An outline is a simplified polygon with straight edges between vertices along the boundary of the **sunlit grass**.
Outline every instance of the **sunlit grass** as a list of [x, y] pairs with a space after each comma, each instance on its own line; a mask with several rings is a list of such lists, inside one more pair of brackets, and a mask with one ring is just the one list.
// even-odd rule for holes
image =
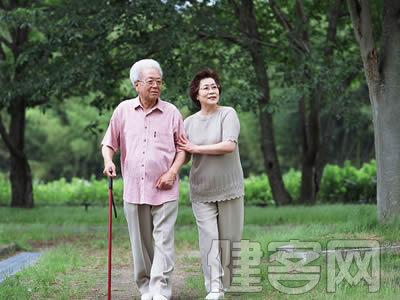
[[0, 286], [0, 299], [31, 299], [33, 295], [37, 299], [49, 298], [58, 295], [57, 299], [69, 299], [73, 297], [79, 297], [80, 293], [90, 287], [94, 282], [90, 273], [76, 272], [94, 261], [85, 255], [86, 251], [80, 247], [68, 245], [61, 245], [44, 253], [37, 264], [24, 270], [13, 276], [6, 279]]
[[[97, 281], [105, 282], [105, 269], [107, 262], [107, 234], [108, 210], [104, 207], [90, 207], [86, 212], [83, 207], [41, 207], [30, 210], [1, 207], [0, 212], [0, 244], [16, 243], [20, 248], [31, 250], [49, 248], [37, 264], [6, 280], [0, 287], [0, 299], [34, 299], [53, 298], [57, 299], [86, 298]], [[290, 298], [311, 299], [395, 299], [400, 290], [400, 285], [398, 273], [400, 262], [398, 253], [386, 253], [381, 256], [381, 287], [378, 293], [370, 294], [366, 285], [351, 286], [344, 281], [338, 288], [335, 294], [326, 293], [326, 260], [322, 256], [318, 261], [321, 265], [321, 282], [311, 291], [299, 296], [289, 296], [274, 289], [268, 281], [268, 243], [277, 241], [288, 243], [292, 240], [321, 242], [323, 249], [330, 240], [339, 239], [368, 239], [377, 240], [382, 244], [399, 242], [400, 221], [387, 225], [378, 225], [376, 218], [376, 207], [372, 205], [322, 205], [313, 207], [246, 207], [243, 238], [259, 243], [264, 253], [261, 266], [262, 280], [262, 292], [253, 294], [226, 295], [226, 299], [285, 299]], [[191, 207], [180, 207], [175, 233], [176, 253], [188, 274], [185, 279], [186, 289], [176, 294], [204, 296], [205, 292], [198, 254], [198, 235]], [[131, 256], [129, 239], [122, 207], [118, 206], [118, 219], [113, 219], [113, 261], [116, 266], [131, 264]]]

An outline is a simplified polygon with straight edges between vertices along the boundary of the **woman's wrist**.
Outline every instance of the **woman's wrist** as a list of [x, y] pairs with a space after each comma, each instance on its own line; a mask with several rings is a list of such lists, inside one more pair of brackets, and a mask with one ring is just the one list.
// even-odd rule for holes
[[195, 154], [202, 154], [202, 146], [199, 146], [197, 145], [193, 147], [194, 152], [192, 153]]

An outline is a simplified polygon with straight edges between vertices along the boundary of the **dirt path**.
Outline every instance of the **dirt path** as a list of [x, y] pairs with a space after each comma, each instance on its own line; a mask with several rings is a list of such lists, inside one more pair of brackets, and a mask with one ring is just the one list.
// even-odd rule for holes
[[[173, 299], [181, 300], [192, 299], [203, 299], [199, 295], [193, 294], [195, 293], [185, 286], [187, 278], [194, 276], [197, 276], [201, 274], [201, 270], [199, 253], [195, 251], [185, 251], [177, 254], [175, 268], [172, 279], [173, 291]], [[113, 266], [112, 275], [112, 299], [124, 300], [131, 299], [140, 299], [140, 294], [133, 280], [132, 269], [132, 264], [127, 264], [123, 265], [119, 264]], [[102, 282], [98, 282], [90, 295], [86, 299], [107, 299], [107, 286], [103, 279]]]

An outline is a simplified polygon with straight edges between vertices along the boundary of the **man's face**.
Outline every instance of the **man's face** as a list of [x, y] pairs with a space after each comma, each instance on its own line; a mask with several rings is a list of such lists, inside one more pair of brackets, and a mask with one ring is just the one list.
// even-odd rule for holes
[[141, 73], [140, 80], [135, 83], [135, 88], [139, 96], [142, 101], [156, 101], [160, 96], [161, 91], [162, 81], [161, 75], [158, 70], [150, 68], [152, 69], [144, 69]]

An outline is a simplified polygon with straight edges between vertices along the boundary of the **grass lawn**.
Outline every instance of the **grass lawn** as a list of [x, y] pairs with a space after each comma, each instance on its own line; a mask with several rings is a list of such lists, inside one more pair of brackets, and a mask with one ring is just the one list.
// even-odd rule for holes
[[[21, 250], [46, 250], [37, 264], [4, 281], [0, 286], [0, 299], [41, 299], [45, 298], [62, 299], [78, 299], [96, 298], [96, 290], [100, 289], [104, 292], [106, 283], [107, 247], [107, 207], [90, 207], [87, 212], [81, 207], [39, 207], [31, 210], [0, 207], [0, 244], [16, 243]], [[272, 286], [268, 279], [268, 268], [277, 263], [270, 263], [268, 258], [271, 253], [267, 251], [269, 242], [288, 242], [294, 240], [320, 242], [323, 249], [330, 240], [345, 239], [377, 240], [382, 245], [392, 244], [399, 245], [400, 220], [390, 225], [378, 225], [376, 218], [376, 207], [372, 205], [323, 205], [312, 207], [271, 207], [263, 208], [246, 206], [245, 225], [243, 238], [258, 243], [264, 254], [261, 261], [261, 291], [257, 293], [227, 294], [226, 299], [285, 299], [289, 298], [310, 299], [396, 299], [400, 294], [400, 252], [382, 253], [380, 257], [380, 290], [376, 293], [369, 293], [367, 285], [362, 282], [354, 287], [344, 280], [337, 288], [336, 293], [327, 293], [327, 278], [326, 257], [323, 256], [310, 264], [320, 266], [321, 274], [319, 282], [315, 288], [301, 295], [292, 296], [280, 292]], [[196, 254], [198, 249], [196, 228], [191, 209], [187, 207], [180, 207], [175, 236], [178, 260], [183, 286], [175, 294], [188, 298], [204, 297], [205, 293], [199, 260]], [[119, 218], [114, 220], [113, 263], [115, 269], [129, 268], [131, 260], [129, 240], [122, 209], [118, 207]], [[285, 282], [285, 286], [303, 286], [306, 282], [294, 281], [289, 283]], [[356, 270], [352, 270], [354, 276]]]

